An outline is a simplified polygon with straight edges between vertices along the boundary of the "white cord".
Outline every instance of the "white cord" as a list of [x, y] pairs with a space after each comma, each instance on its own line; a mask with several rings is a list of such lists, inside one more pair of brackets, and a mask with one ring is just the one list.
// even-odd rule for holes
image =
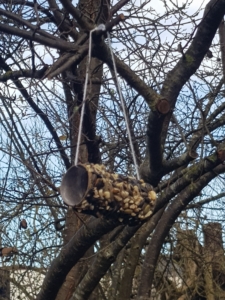
[[[82, 107], [80, 116], [80, 120], [78, 129], [77, 148], [76, 146], [75, 161], [74, 160], [75, 167], [78, 163], [79, 152], [81, 139], [83, 121], [84, 115], [85, 104], [87, 91], [87, 87], [88, 83], [90, 67], [91, 58], [92, 42], [92, 33], [97, 30], [101, 30], [103, 31], [105, 30], [105, 26], [104, 24], [100, 24], [99, 26], [90, 31], [89, 46], [88, 56], [87, 59], [86, 72], [85, 79], [83, 96], [82, 103]], [[132, 155], [135, 168], [137, 176], [137, 179], [140, 179], [139, 171], [133, 144], [127, 116], [126, 112], [125, 105], [118, 79], [117, 70], [115, 62], [114, 55], [112, 50], [110, 38], [110, 34], [107, 32], [108, 41], [111, 54], [112, 58], [114, 72], [119, 96], [122, 106], [124, 116], [130, 145]]]
[[123, 96], [121, 90], [118, 78], [116, 65], [114, 56], [111, 44], [110, 37], [110, 35], [107, 31], [108, 43], [112, 59], [113, 64], [113, 68], [115, 76], [116, 81], [117, 89], [121, 103], [124, 117], [126, 125], [130, 147], [134, 164], [136, 172], [137, 178], [139, 181], [140, 179], [139, 170], [133, 145], [132, 140], [130, 129], [126, 112], [125, 104]]
[[82, 103], [82, 107], [80, 116], [80, 120], [78, 130], [77, 146], [76, 148], [75, 159], [74, 161], [75, 167], [78, 163], [79, 152], [81, 139], [83, 120], [84, 116], [85, 103], [86, 101], [87, 88], [89, 76], [90, 66], [91, 59], [92, 41], [92, 33], [97, 30], [101, 30], [103, 31], [105, 30], [105, 26], [104, 24], [97, 25], [99, 26], [95, 28], [90, 31], [89, 44], [89, 48], [86, 67], [86, 72], [85, 79], [83, 96]]

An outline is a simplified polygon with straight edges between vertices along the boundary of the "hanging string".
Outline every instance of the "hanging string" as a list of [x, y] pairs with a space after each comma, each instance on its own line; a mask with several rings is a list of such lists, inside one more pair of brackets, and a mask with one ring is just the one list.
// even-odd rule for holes
[[116, 65], [114, 56], [111, 44], [109, 31], [107, 33], [108, 43], [110, 50], [111, 55], [113, 64], [113, 69], [115, 77], [117, 90], [119, 95], [119, 97], [122, 107], [124, 117], [127, 131], [128, 135], [129, 142], [132, 156], [136, 172], [137, 177], [138, 181], [140, 179], [139, 170], [137, 162], [133, 144], [132, 142], [132, 138], [129, 125], [128, 119], [125, 106], [125, 102], [122, 94], [118, 78]]
[[[84, 114], [86, 98], [88, 81], [89, 77], [90, 65], [91, 60], [92, 40], [92, 33], [97, 30], [105, 30], [105, 26], [104, 24], [100, 24], [99, 26], [90, 31], [89, 44], [89, 48], [86, 67], [86, 72], [85, 79], [83, 96], [82, 103], [82, 107], [80, 116], [80, 120], [78, 129], [77, 148], [76, 146], [75, 159], [74, 161], [75, 167], [78, 163], [79, 152], [81, 140], [82, 129]], [[113, 68], [116, 81], [116, 85], [119, 96], [121, 103], [124, 117], [130, 146], [131, 151], [134, 164], [137, 176], [137, 179], [140, 179], [139, 171], [135, 153], [131, 135], [130, 129], [126, 112], [125, 104], [119, 83], [115, 61], [113, 52], [110, 39], [110, 35], [107, 31], [108, 42], [112, 59], [113, 64]]]
[[78, 129], [77, 148], [76, 146], [75, 159], [74, 161], [75, 167], [78, 163], [79, 152], [81, 140], [82, 129], [84, 114], [86, 98], [88, 81], [89, 77], [90, 65], [91, 59], [92, 41], [92, 33], [97, 30], [105, 30], [105, 26], [104, 24], [100, 24], [99, 26], [95, 28], [90, 31], [89, 44], [89, 48], [86, 67], [86, 72], [85, 79], [83, 96], [82, 103], [82, 107], [80, 116], [80, 120]]

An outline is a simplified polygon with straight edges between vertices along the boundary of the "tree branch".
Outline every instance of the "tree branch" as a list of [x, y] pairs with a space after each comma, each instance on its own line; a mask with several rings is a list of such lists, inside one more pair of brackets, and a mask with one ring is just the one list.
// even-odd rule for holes
[[77, 40], [79, 36], [79, 34], [75, 28], [69, 22], [66, 18], [67, 15], [59, 8], [55, 0], [48, 0], [49, 6], [53, 12], [56, 22], [56, 24], [61, 32], [67, 35], [67, 34], [71, 36], [74, 40]]
[[[190, 183], [196, 181], [194, 180], [198, 180], [199, 176], [203, 175], [222, 163], [221, 159], [219, 157], [217, 152], [215, 152], [215, 153], [210, 156], [209, 156], [197, 163], [184, 170], [179, 175], [178, 179], [172, 184], [168, 187], [164, 189], [166, 190], [162, 193], [162, 195], [156, 202], [155, 211], [157, 211], [167, 203], [171, 199], [179, 193], [183, 189], [187, 187]], [[221, 144], [221, 146], [225, 151], [223, 143], [223, 148]]]
[[127, 4], [130, 0], [121, 0], [113, 6], [110, 11], [110, 14], [111, 16], [118, 12], [119, 8], [120, 9]]
[[[139, 76], [127, 66], [124, 62], [114, 55], [117, 68], [117, 70], [120, 76], [125, 79], [127, 83], [139, 93], [145, 100], [151, 109], [157, 110], [156, 109], [156, 104], [161, 97], [153, 90], [142, 80], [141, 80]], [[104, 62], [108, 65], [110, 69], [113, 69], [113, 64], [111, 54], [109, 49], [107, 45], [103, 42], [102, 43], [94, 47], [93, 51], [93, 55]]]
[[141, 225], [133, 227], [127, 226], [122, 232], [117, 239], [104, 248], [105, 249], [100, 250], [95, 260], [89, 269], [87, 273], [75, 291], [73, 295], [69, 300], [84, 300], [88, 299], [90, 295], [109, 268], [111, 264], [115, 261], [119, 253], [138, 229]]
[[91, 22], [91, 20], [90, 19], [88, 23], [85, 19], [86, 19], [78, 9], [74, 7], [74, 6], [71, 1], [67, 0], [60, 0], [60, 1], [64, 7], [76, 20], [82, 30], [86, 30], [88, 31], [92, 30], [95, 26], [95, 24]]
[[223, 75], [224, 81], [225, 79], [225, 24], [223, 19], [219, 27], [219, 33], [220, 43], [221, 55], [222, 61]]
[[41, 79], [43, 76], [45, 72], [48, 68], [48, 66], [44, 66], [41, 70], [35, 70], [35, 72], [32, 71], [34, 70], [26, 70], [12, 71], [8, 71], [4, 74], [0, 76], [0, 82], [6, 82], [9, 80], [15, 80], [21, 77], [26, 78], [30, 78]]
[[66, 42], [59, 38], [52, 39], [41, 36], [37, 34], [35, 34], [34, 36], [33, 31], [28, 31], [19, 29], [12, 26], [9, 26], [5, 24], [0, 23], [0, 31], [6, 33], [24, 38], [28, 40], [34, 41], [46, 46], [57, 49], [65, 51], [72, 51], [76, 50], [76, 46], [74, 46], [74, 44], [67, 42]]
[[164, 211], [163, 207], [162, 209], [157, 212], [145, 225], [141, 227], [132, 239], [131, 241], [131, 245], [129, 253], [127, 260], [129, 263], [124, 266], [124, 272], [120, 283], [118, 299], [129, 300], [130, 300], [132, 289], [132, 285], [135, 272], [140, 256], [142, 250], [147, 239], [155, 228]]
[[79, 64], [84, 58], [87, 55], [88, 51], [88, 45], [86, 44], [80, 47], [79, 47], [76, 53], [76, 54], [67, 53], [63, 56], [60, 57], [50, 68], [46, 73], [44, 77], [48, 77], [46, 78], [51, 79], [53, 78], [59, 74], [67, 70], [72, 65]]
[[201, 201], [199, 201], [199, 202], [188, 205], [186, 209], [200, 208], [201, 207], [204, 205], [209, 203], [220, 199], [224, 197], [225, 197], [225, 193], [223, 192], [221, 193], [218, 194], [218, 195], [210, 197]]
[[149, 169], [149, 161], [147, 158], [144, 162], [141, 167], [141, 178], [143, 178], [146, 182], [150, 183], [154, 186], [156, 186], [161, 178], [165, 175], [183, 166], [187, 165], [192, 161], [197, 158], [197, 153], [194, 151], [189, 151], [184, 153], [180, 156], [170, 161], [163, 161], [161, 167], [162, 168], [160, 168], [154, 172], [153, 171]]
[[98, 219], [92, 218], [86, 226], [82, 226], [66, 246], [63, 247], [59, 255], [52, 263], [47, 274], [43, 283], [42, 288], [40, 292], [37, 297], [37, 300], [54, 300], [61, 286], [64, 281], [66, 276], [71, 269], [78, 261], [84, 254], [94, 243], [97, 240], [104, 234], [108, 233], [110, 231], [118, 225], [119, 225], [118, 221], [111, 219]]

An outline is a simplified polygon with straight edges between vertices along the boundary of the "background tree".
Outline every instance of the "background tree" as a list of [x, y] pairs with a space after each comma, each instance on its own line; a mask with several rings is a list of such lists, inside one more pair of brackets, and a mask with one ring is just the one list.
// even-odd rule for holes
[[[38, 294], [37, 299], [151, 299], [171, 299], [175, 295], [175, 299], [219, 299], [223, 290], [223, 270], [217, 268], [218, 260], [212, 259], [210, 229], [204, 229], [206, 255], [202, 255], [202, 226], [209, 222], [220, 222], [224, 219], [223, 204], [224, 191], [223, 182], [225, 167], [224, 113], [225, 35], [224, 21], [225, 1], [219, 0], [200, 3], [174, 1], [82, 0], [73, 2], [66, 0], [31, 1], [15, 0], [1, 0], [0, 11], [0, 60], [1, 104], [0, 108], [1, 128], [1, 235], [3, 271], [10, 270], [12, 283], [20, 289], [26, 299], [33, 299]], [[123, 224], [115, 217], [97, 218], [75, 213], [73, 209], [64, 206], [59, 190], [63, 174], [74, 164], [74, 155], [79, 146], [79, 163], [103, 163], [112, 172], [136, 176], [120, 101], [106, 32], [110, 32], [120, 84], [125, 102], [129, 125], [141, 177], [154, 188], [158, 196], [152, 217], [147, 221], [135, 226]], [[92, 56], [90, 67], [81, 144], [77, 145], [77, 138], [84, 88], [90, 32], [100, 24], [105, 24], [106, 31], [93, 31]], [[222, 247], [222, 228], [214, 224], [216, 240], [215, 256], [223, 262]], [[25, 281], [35, 272], [45, 281], [34, 280], [26, 287]], [[199, 280], [199, 286], [194, 285], [191, 275]], [[187, 248], [187, 235], [193, 242]], [[182, 284], [176, 284], [176, 277]]]

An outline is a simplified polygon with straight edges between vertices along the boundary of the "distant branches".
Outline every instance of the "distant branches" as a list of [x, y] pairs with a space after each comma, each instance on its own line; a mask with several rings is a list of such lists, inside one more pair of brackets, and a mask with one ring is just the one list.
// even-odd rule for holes
[[[68, 168], [70, 167], [70, 163], [68, 158], [64, 150], [61, 142], [54, 128], [48, 118], [47, 115], [42, 112], [42, 111], [29, 95], [27, 91], [19, 80], [17, 79], [12, 78], [13, 81], [15, 85], [23, 96], [33, 109], [40, 117], [44, 122], [46, 126], [51, 134], [55, 142], [64, 162], [66, 167]], [[0, 57], [0, 66], [7, 72], [13, 73], [11, 69], [6, 63], [3, 59], [4, 58]]]

